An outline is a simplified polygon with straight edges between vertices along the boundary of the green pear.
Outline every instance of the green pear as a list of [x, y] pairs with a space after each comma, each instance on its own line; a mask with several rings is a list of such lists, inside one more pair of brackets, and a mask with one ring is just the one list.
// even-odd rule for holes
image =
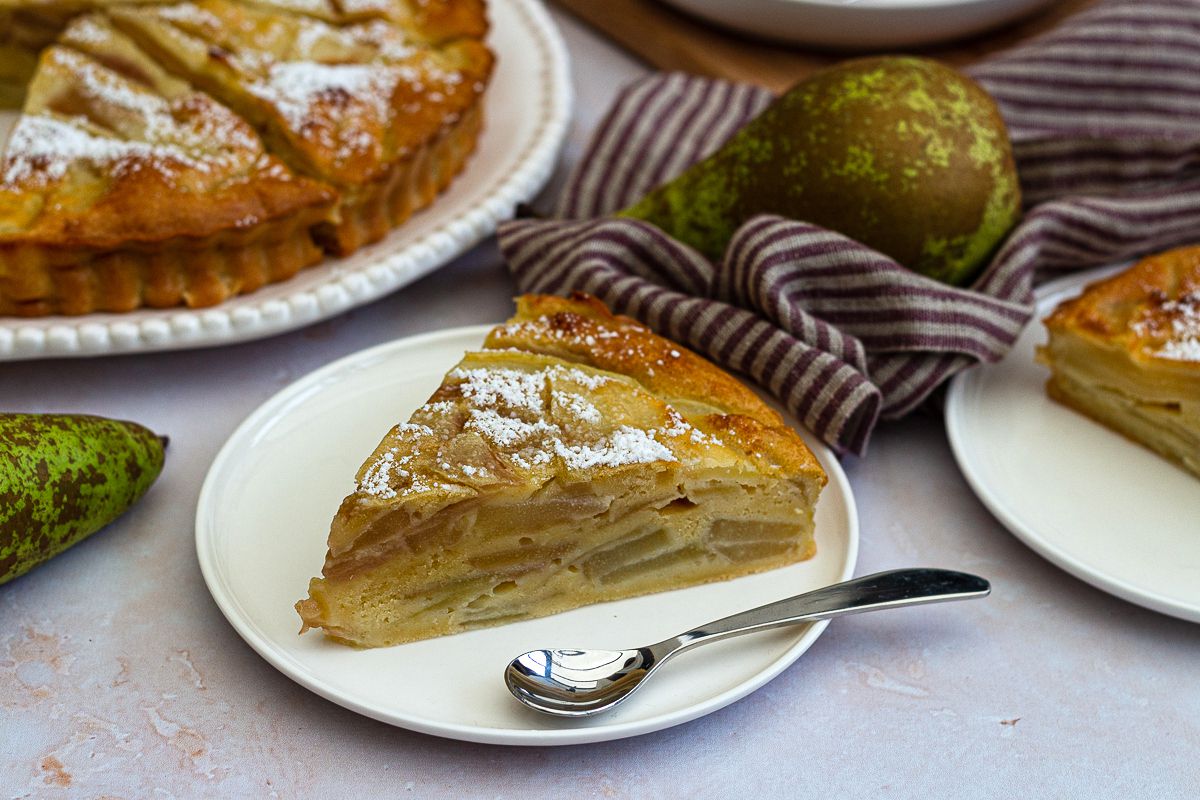
[[0, 414], [0, 585], [22, 574], [109, 524], [140, 499], [160, 473], [164, 462], [165, 440], [134, 423], [80, 415]]
[[1020, 191], [1008, 134], [994, 101], [978, 84], [959, 72], [931, 60], [911, 57], [875, 57], [848, 61], [816, 73], [787, 91], [728, 140], [720, 149], [619, 214], [651, 223], [718, 261], [737, 227], [756, 214], [776, 214], [830, 228], [868, 245], [913, 270], [950, 284], [963, 285], [975, 277], [1020, 216]]

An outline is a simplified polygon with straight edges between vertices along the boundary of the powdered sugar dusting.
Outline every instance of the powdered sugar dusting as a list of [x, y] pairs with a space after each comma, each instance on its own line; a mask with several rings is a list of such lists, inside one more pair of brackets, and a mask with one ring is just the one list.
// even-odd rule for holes
[[[401, 446], [394, 445], [388, 448], [365, 470], [356, 491], [383, 500], [392, 499], [398, 495], [397, 486], [403, 485], [412, 491], [425, 491], [431, 486], [421, 481], [414, 470], [408, 467], [415, 457], [413, 452], [401, 453]], [[393, 433], [401, 438], [416, 441], [433, 434], [432, 429], [425, 425], [410, 423], [404, 423], [395, 427]]]
[[339, 5], [344, 15], [355, 16], [370, 14], [385, 14], [390, 12], [389, 4], [384, 0], [339, 0]]
[[[418, 52], [395, 26], [379, 19], [340, 28], [357, 43], [364, 43], [376, 49], [378, 59], [393, 63], [410, 59]], [[445, 72], [435, 68], [433, 60], [425, 58], [426, 68], [431, 70], [431, 74], [440, 81], [452, 85], [461, 82], [462, 78], [461, 74], [456, 72]], [[415, 78], [415, 73], [410, 73], [410, 77]]]
[[601, 420], [601, 415], [598, 409], [585, 398], [580, 395], [557, 390], [552, 391], [552, 397], [556, 405], [567, 410], [571, 414], [584, 421], [593, 424], [598, 424]]
[[101, 44], [107, 42], [110, 37], [110, 31], [100, 24], [94, 16], [83, 16], [73, 21], [64, 33], [64, 37], [75, 42], [90, 44]]
[[1172, 335], [1156, 355], [1173, 360], [1200, 362], [1200, 293], [1195, 293], [1164, 304], [1163, 309], [1171, 315]]
[[543, 395], [547, 375], [543, 372], [526, 372], [517, 370], [477, 368], [468, 370], [456, 369], [449, 374], [449, 378], [461, 381], [459, 389], [474, 409], [490, 409], [502, 404], [513, 409], [518, 409], [541, 415], [545, 411]]
[[[601, 390], [609, 383], [626, 383], [619, 378], [556, 363], [536, 370], [473, 366], [452, 370], [439, 396], [416, 411], [412, 417], [429, 424], [396, 428], [398, 441], [365, 470], [359, 492], [386, 501], [406, 491], [420, 491], [430, 480], [421, 481], [422, 470], [440, 472], [439, 477], [460, 475], [468, 483], [477, 478], [494, 478], [486, 463], [451, 463], [441, 455], [441, 448], [461, 436], [478, 437], [488, 446], [488, 459], [497, 458], [520, 470], [532, 470], [558, 461], [564, 470], [577, 471], [660, 462], [679, 462], [678, 446], [720, 444], [688, 423], [677, 411], [668, 408], [664, 422], [652, 427], [633, 426], [620, 419], [606, 419], [599, 406], [583, 392]], [[461, 397], [459, 402], [445, 399], [449, 391]], [[628, 384], [628, 391], [640, 391], [635, 384]]]
[[719, 444], [719, 440], [712, 436], [706, 434], [689, 423], [673, 408], [669, 408], [667, 413], [668, 423], [663, 429], [663, 433], [670, 437], [685, 437], [695, 444]]
[[389, 449], [368, 467], [357, 487], [359, 493], [367, 494], [384, 500], [394, 498], [397, 494], [396, 490], [392, 488], [393, 474], [399, 477], [406, 478], [411, 475], [401, 467], [410, 460], [412, 456], [404, 456], [397, 460], [397, 448], [393, 447]]
[[277, 21], [278, 13], [265, 8], [246, 13], [251, 22], [261, 20], [274, 31], [265, 42], [239, 22], [239, 17], [214, 6], [215, 14], [190, 2], [148, 12], [174, 24], [199, 47], [218, 48], [222, 61], [235, 72], [244, 89], [274, 111], [275, 123], [307, 146], [304, 152], [324, 169], [331, 165], [350, 169], [354, 177], [395, 156], [391, 149], [404, 150], [403, 137], [395, 144], [388, 132], [403, 124], [404, 115], [422, 111], [418, 96], [434, 104], [445, 99], [446, 88], [464, 83], [464, 74], [436, 46], [418, 40], [389, 19], [394, 6], [385, 0], [340, 7], [329, 0], [271, 0], [267, 5], [293, 9], [299, 12]]
[[204, 170], [206, 166], [192, 158], [180, 148], [112, 138], [87, 129], [81, 120], [62, 120], [47, 116], [24, 116], [16, 125], [9, 142], [2, 179], [4, 185], [51, 183], [62, 179], [72, 164], [87, 164], [99, 171], [111, 170], [116, 174], [150, 163], [165, 168], [172, 164]]
[[249, 87], [253, 93], [274, 105], [293, 128], [298, 130], [313, 119], [319, 104], [330, 103], [346, 106], [352, 102], [365, 108], [376, 120], [387, 120], [389, 113], [391, 94], [397, 84], [397, 75], [391, 70], [374, 65], [356, 64], [323, 64], [312, 61], [284, 61], [271, 64], [264, 80]]
[[172, 5], [167, 5], [155, 10], [157, 16], [168, 21], [213, 30], [220, 30], [222, 26], [221, 20], [213, 13], [192, 3], [179, 3]]
[[548, 324], [545, 317], [531, 321], [509, 322], [497, 328], [497, 334], [520, 339], [548, 339], [570, 343], [594, 346], [598, 340], [620, 339], [624, 334], [619, 330], [604, 328], [585, 334], [572, 329], [566, 329]]
[[559, 440], [553, 442], [556, 452], [570, 469], [585, 469], [600, 466], [612, 467], [661, 461], [677, 461], [672, 451], [654, 438], [654, 432], [622, 425], [608, 437], [594, 444], [566, 445]]
[[[116, 175], [151, 168], [165, 175], [183, 169], [204, 173], [222, 173], [256, 163], [262, 148], [253, 133], [226, 110], [208, 102], [201, 112], [180, 116], [171, 101], [136, 86], [122, 76], [75, 52], [57, 47], [47, 56], [47, 68], [57, 70], [72, 83], [88, 116], [66, 117], [44, 113], [23, 116], [14, 128], [6, 153], [2, 176], [3, 184], [45, 185], [63, 179], [73, 164]], [[87, 27], [75, 26], [74, 32], [90, 36]], [[180, 102], [201, 102], [196, 96]]]
[[561, 434], [561, 430], [558, 426], [539, 419], [531, 422], [523, 420], [517, 417], [503, 414], [492, 408], [472, 408], [465, 428], [482, 434], [484, 438], [503, 448], [510, 448], [536, 440], [539, 444], [548, 437], [555, 437]]
[[[607, 356], [622, 358], [626, 364], [646, 364], [645, 373], [652, 378], [655, 374], [654, 365], [665, 367], [669, 361], [673, 362], [683, 358], [683, 352], [673, 347], [664, 349], [662, 342], [656, 337], [645, 336], [647, 329], [639, 325], [619, 323], [620, 329], [587, 323], [574, 325], [558, 325], [549, 317], [544, 316], [533, 320], [510, 322], [498, 327], [493, 334], [501, 338], [510, 337], [520, 340], [547, 341], [558, 343], [572, 349], [595, 353], [599, 347]], [[618, 348], [612, 347], [608, 340], [620, 340]]]
[[[664, 428], [645, 430], [622, 425], [606, 433], [602, 413], [592, 402], [571, 387], [594, 391], [617, 379], [577, 368], [556, 365], [532, 372], [498, 368], [455, 369], [450, 374], [468, 405], [469, 419], [464, 428], [477, 432], [501, 450], [508, 450], [515, 463], [524, 468], [548, 463], [557, 456], [568, 469], [575, 470], [677, 460], [672, 450], [661, 440], [689, 434], [695, 430], [672, 410]], [[550, 417], [553, 421], [547, 418], [547, 398], [552, 405]]]
[[1161, 344], [1149, 352], [1153, 355], [1167, 360], [1200, 362], [1200, 292], [1192, 292], [1176, 299], [1166, 301], [1154, 308], [1146, 311], [1142, 317], [1131, 324], [1132, 330], [1139, 336], [1161, 340]]

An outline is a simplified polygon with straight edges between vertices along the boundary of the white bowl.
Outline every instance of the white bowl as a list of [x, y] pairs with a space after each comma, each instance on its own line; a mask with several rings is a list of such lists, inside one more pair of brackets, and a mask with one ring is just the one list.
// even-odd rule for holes
[[753, 35], [786, 42], [841, 49], [873, 49], [922, 45], [970, 36], [1014, 20], [1038, 8], [1049, 4], [1050, 0], [666, 0], [680, 9], [722, 26]]

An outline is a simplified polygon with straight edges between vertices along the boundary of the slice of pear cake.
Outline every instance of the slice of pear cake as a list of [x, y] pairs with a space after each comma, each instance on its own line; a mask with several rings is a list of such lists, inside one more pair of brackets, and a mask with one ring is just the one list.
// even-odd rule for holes
[[756, 395], [725, 372], [628, 318], [614, 316], [596, 299], [578, 295], [568, 299], [545, 296], [520, 297], [518, 315], [490, 333], [483, 350], [466, 354], [427, 403], [389, 432], [358, 472], [356, 490], [343, 501], [331, 526], [322, 577], [311, 580], [308, 597], [295, 604], [304, 625], [353, 646], [385, 646], [561, 612], [583, 605], [731, 578], [795, 563], [814, 555], [813, 514], [826, 475], [800, 437]]

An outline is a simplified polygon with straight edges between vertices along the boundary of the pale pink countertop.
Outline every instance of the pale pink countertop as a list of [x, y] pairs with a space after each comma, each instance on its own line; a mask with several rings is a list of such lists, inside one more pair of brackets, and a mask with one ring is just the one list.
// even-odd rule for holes
[[[415, 333], [506, 318], [514, 289], [493, 244], [486, 244], [431, 276], [375, 304], [298, 332], [255, 343], [193, 352], [0, 365], [0, 409], [78, 411], [136, 420], [172, 437], [165, 472], [143, 503], [114, 526], [10, 585], [0, 587], [0, 797], [598, 797], [1113, 797], [1194, 798], [1200, 796], [1200, 628], [1115, 599], [1059, 571], [1024, 547], [988, 514], [956, 470], [940, 420], [929, 415], [881, 428], [866, 459], [846, 461], [861, 516], [860, 574], [899, 566], [936, 565], [978, 572], [995, 583], [990, 600], [856, 617], [835, 623], [799, 661], [766, 687], [726, 709], [677, 728], [619, 742], [564, 748], [513, 748], [459, 743], [389, 727], [327, 702], [283, 677], [245, 645], [217, 610], [203, 583], [194, 552], [193, 517], [201, 482], [218, 449], [242, 419], [276, 391], [317, 367], [366, 347]], [[573, 58], [578, 111], [563, 161], [571, 164], [617, 88], [644, 69], [559, 14]]]

